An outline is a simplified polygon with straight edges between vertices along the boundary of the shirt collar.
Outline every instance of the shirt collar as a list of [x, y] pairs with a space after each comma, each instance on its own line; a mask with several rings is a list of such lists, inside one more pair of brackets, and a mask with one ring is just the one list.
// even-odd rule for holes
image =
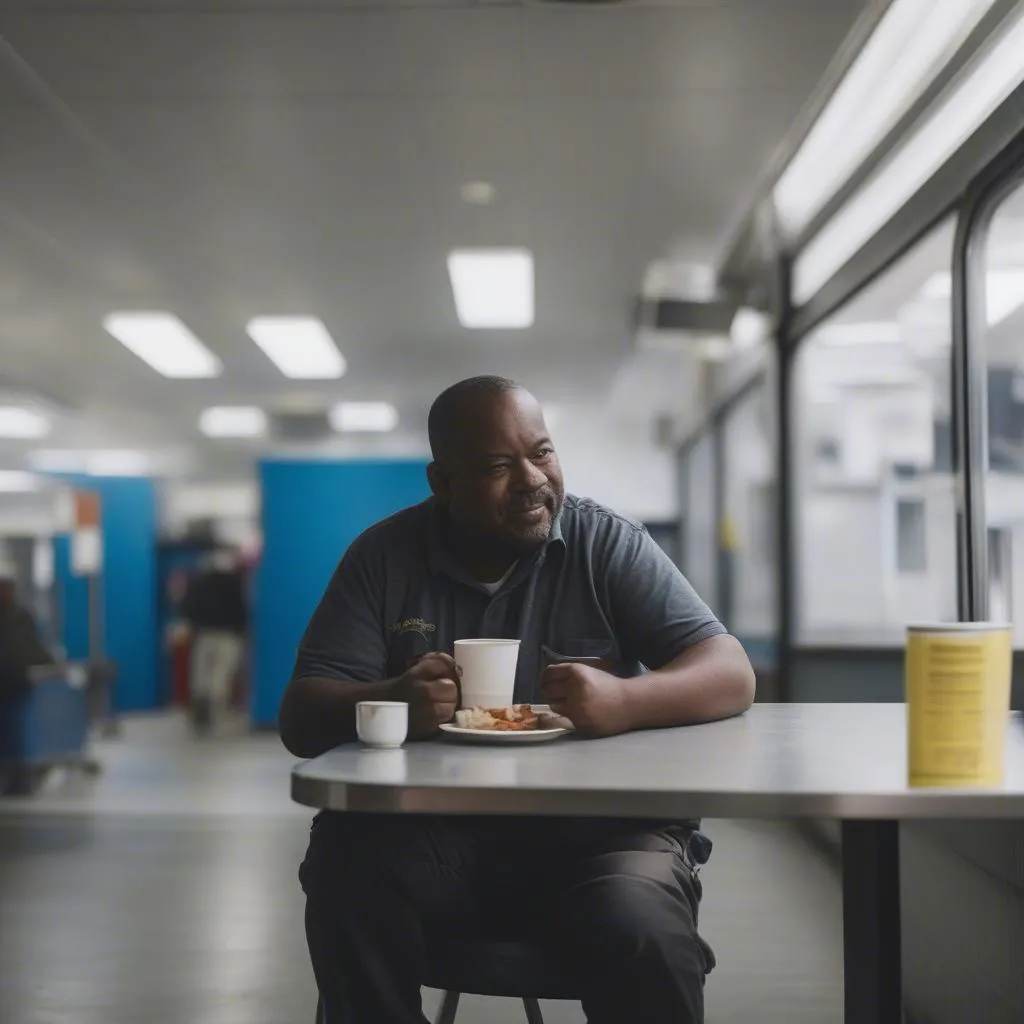
[[[444, 511], [435, 499], [430, 499], [429, 522], [427, 537], [427, 568], [434, 574], [443, 573], [455, 579], [475, 585], [477, 581], [473, 580], [452, 556], [445, 541], [444, 534]], [[549, 535], [541, 549], [541, 557], [537, 559], [526, 559], [521, 561], [520, 565], [533, 562], [538, 566], [543, 560], [543, 554], [554, 544], [565, 545], [562, 529], [563, 506], [553, 521]]]

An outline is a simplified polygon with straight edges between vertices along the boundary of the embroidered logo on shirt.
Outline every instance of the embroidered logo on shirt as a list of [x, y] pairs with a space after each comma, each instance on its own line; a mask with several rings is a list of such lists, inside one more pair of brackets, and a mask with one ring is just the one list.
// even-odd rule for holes
[[432, 640], [432, 636], [436, 631], [436, 624], [428, 622], [421, 618], [412, 618], [398, 621], [391, 626], [391, 632], [396, 635], [411, 633], [418, 635], [429, 645]]

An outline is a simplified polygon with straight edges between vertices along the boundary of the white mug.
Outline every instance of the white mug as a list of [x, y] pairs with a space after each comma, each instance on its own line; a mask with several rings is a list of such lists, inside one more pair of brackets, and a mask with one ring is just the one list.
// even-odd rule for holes
[[460, 706], [464, 708], [476, 707], [491, 708], [505, 707], [512, 704], [520, 641], [504, 639], [465, 639], [454, 641], [454, 659], [459, 669]]
[[356, 704], [356, 722], [358, 738], [369, 746], [381, 748], [397, 748], [402, 746], [408, 734], [408, 704], [404, 702], [386, 701], [363, 701]]

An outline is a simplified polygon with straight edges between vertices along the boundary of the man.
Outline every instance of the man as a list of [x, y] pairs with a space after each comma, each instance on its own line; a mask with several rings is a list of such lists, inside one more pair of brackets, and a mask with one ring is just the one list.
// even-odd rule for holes
[[248, 618], [244, 579], [235, 554], [227, 549], [215, 552], [207, 558], [199, 573], [191, 583], [182, 602], [181, 613], [194, 636], [190, 672], [190, 708], [193, 726], [200, 732], [207, 732], [230, 702], [232, 684], [242, 660]]
[[55, 659], [41, 639], [34, 615], [18, 603], [16, 581], [12, 570], [0, 565], [0, 695], [13, 698], [26, 692], [30, 686], [29, 669], [36, 666], [53, 665]]
[[[744, 712], [752, 702], [755, 678], [746, 656], [641, 527], [588, 500], [565, 495], [559, 464], [538, 402], [517, 384], [484, 376], [460, 382], [438, 396], [429, 414], [431, 499], [368, 529], [346, 552], [307, 630], [279, 715], [282, 740], [296, 756], [311, 757], [355, 736], [354, 707], [359, 700], [379, 698], [408, 701], [411, 738], [428, 738], [454, 714], [457, 698], [453, 640], [472, 637], [521, 638], [514, 700], [548, 702], [586, 737], [711, 720]], [[330, 1024], [422, 1024], [420, 984], [432, 935], [500, 926], [549, 931], [554, 947], [577, 969], [589, 1024], [696, 1024], [703, 1020], [703, 980], [714, 959], [696, 930], [700, 887], [697, 870], [711, 846], [695, 823], [534, 819], [378, 817], [324, 812], [317, 816], [300, 876], [307, 895], [307, 939]], [[568, 658], [599, 657], [602, 667]]]

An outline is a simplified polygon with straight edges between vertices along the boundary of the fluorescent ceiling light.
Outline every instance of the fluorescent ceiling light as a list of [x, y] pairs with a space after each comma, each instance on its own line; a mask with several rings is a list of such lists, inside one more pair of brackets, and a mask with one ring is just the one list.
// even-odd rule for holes
[[28, 408], [16, 406], [0, 406], [0, 437], [16, 439], [36, 439], [46, 436], [50, 431], [50, 423], [47, 417], [40, 413]]
[[737, 351], [745, 351], [755, 348], [767, 340], [770, 334], [771, 326], [771, 318], [766, 314], [754, 309], [741, 307], [737, 310], [730, 327], [730, 336]]
[[89, 453], [86, 464], [88, 474], [98, 476], [144, 476], [152, 469], [150, 458], [147, 453], [135, 450], [97, 450]]
[[7, 493], [27, 493], [36, 491], [39, 486], [39, 479], [33, 474], [28, 472], [16, 470], [0, 470], [0, 492]]
[[219, 359], [174, 315], [162, 312], [114, 312], [104, 318], [103, 325], [107, 331], [133, 353], [162, 375], [169, 378], [210, 378], [218, 376], [223, 368]]
[[460, 189], [461, 198], [467, 203], [473, 205], [489, 205], [493, 203], [497, 194], [497, 189], [492, 183], [484, 181], [465, 182]]
[[80, 451], [45, 449], [38, 449], [28, 453], [27, 458], [28, 462], [37, 470], [45, 472], [75, 472], [84, 471], [88, 452]]
[[305, 316], [269, 316], [250, 319], [246, 329], [248, 334], [285, 376], [294, 379], [334, 379], [342, 377], [346, 370], [346, 362], [324, 324], [317, 318]]
[[58, 473], [82, 473], [95, 476], [142, 476], [148, 474], [153, 467], [148, 453], [136, 450], [99, 450], [95, 449], [69, 450], [40, 449], [29, 453], [28, 460], [33, 467], [40, 471]]
[[827, 348], [841, 347], [900, 344], [904, 338], [900, 323], [888, 321], [879, 322], [864, 322], [832, 325], [821, 328], [813, 336], [813, 342]]
[[773, 190], [773, 200], [781, 225], [791, 235], [801, 232], [862, 164], [932, 82], [995, 0], [893, 0], [827, 103]]
[[532, 252], [524, 249], [457, 249], [449, 254], [447, 264], [458, 318], [463, 327], [474, 329], [524, 329], [534, 324], [534, 264]]
[[[1024, 267], [986, 270], [986, 317], [988, 326], [994, 326], [1009, 318], [1016, 310], [1024, 306]], [[939, 272], [927, 280], [920, 293], [926, 299], [940, 301], [950, 301], [952, 294], [952, 276], [950, 272]]]
[[963, 74], [868, 181], [804, 248], [794, 263], [794, 297], [797, 304], [804, 304], [873, 237], [960, 148], [1024, 79], [1024, 7], [1020, 7], [1002, 28], [995, 43], [979, 52]]
[[209, 408], [203, 411], [199, 420], [200, 430], [206, 435], [213, 438], [252, 437], [261, 435], [266, 432], [267, 418], [265, 413], [261, 408], [253, 406], [220, 406]]
[[330, 410], [329, 417], [333, 429], [342, 432], [386, 432], [394, 429], [398, 422], [398, 413], [394, 406], [385, 402], [348, 402], [336, 405]]

